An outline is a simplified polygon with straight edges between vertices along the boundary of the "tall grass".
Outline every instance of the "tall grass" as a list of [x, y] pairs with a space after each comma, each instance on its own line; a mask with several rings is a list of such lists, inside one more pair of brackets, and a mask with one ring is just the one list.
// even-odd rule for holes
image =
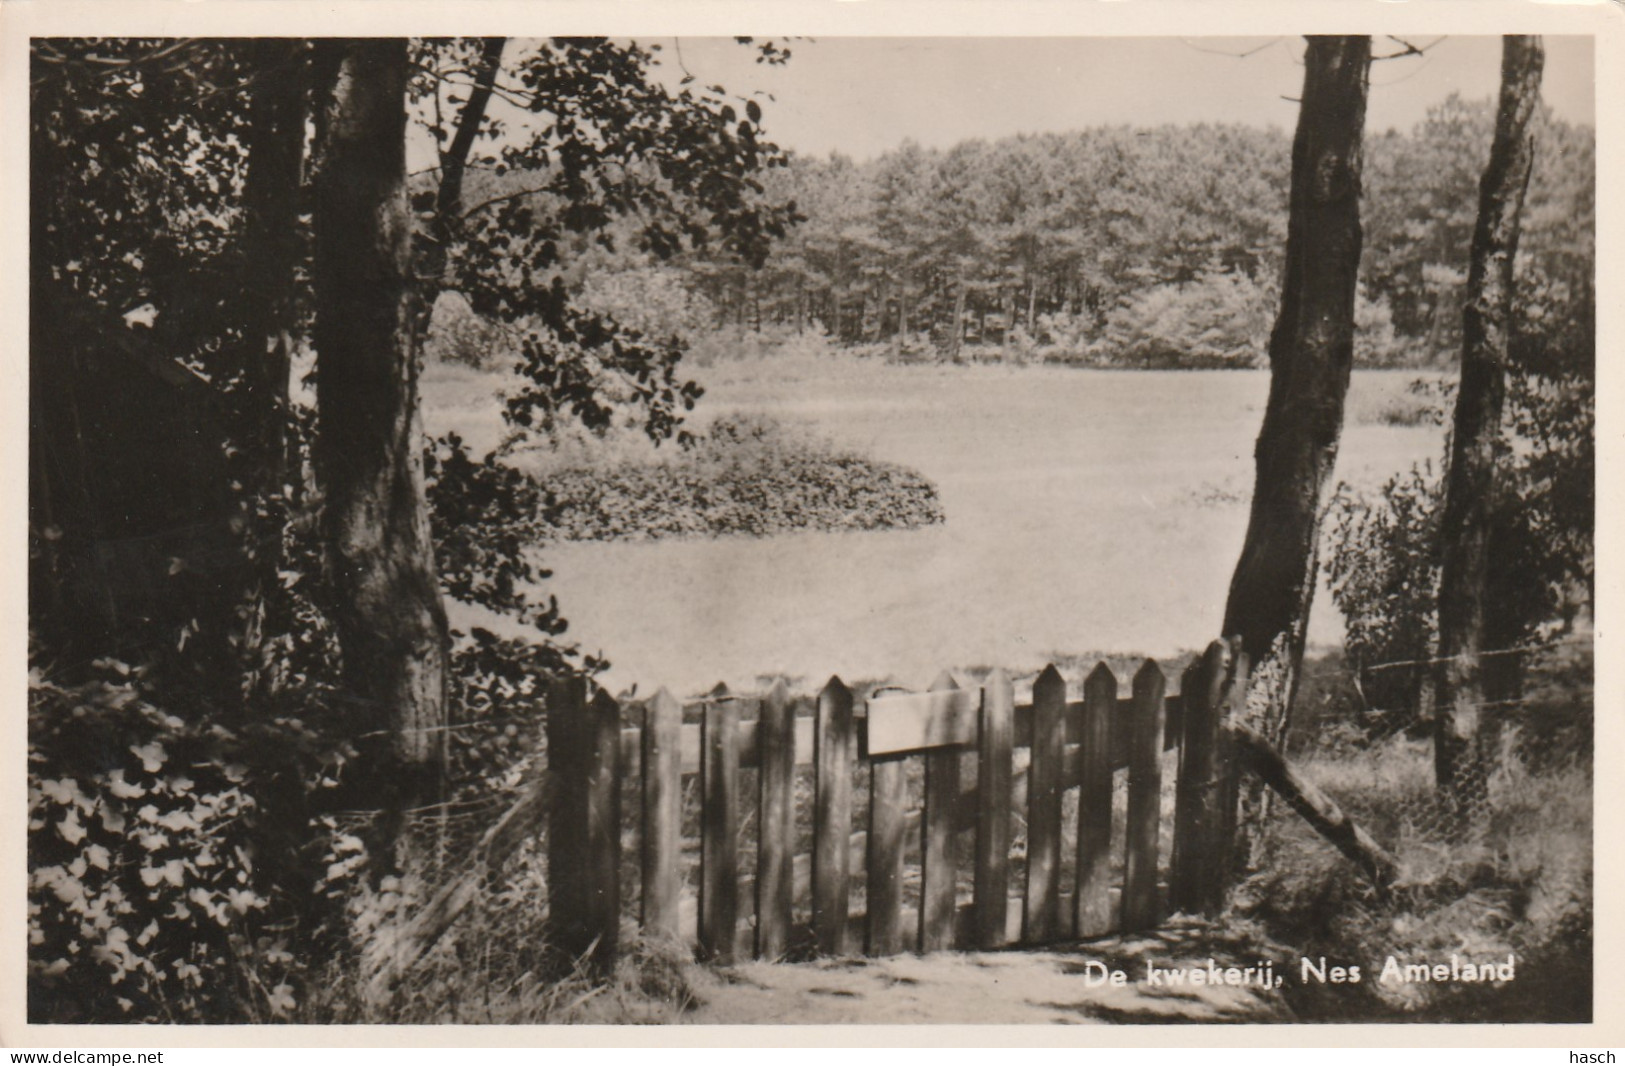
[[[532, 842], [507, 863], [438, 943], [384, 995], [369, 995], [359, 950], [334, 959], [318, 977], [297, 1021], [308, 1024], [672, 1024], [700, 1004], [694, 989], [695, 962], [686, 944], [641, 935], [629, 921], [622, 929], [620, 954], [611, 974], [597, 973], [586, 958], [567, 957], [555, 948], [548, 935], [543, 849]], [[367, 889], [359, 888], [357, 903], [365, 909]]]
[[[1370, 742], [1350, 732], [1310, 750], [1302, 771], [1341, 803], [1348, 814], [1396, 853], [1401, 873], [1390, 895], [1380, 896], [1302, 822], [1284, 811], [1273, 822], [1261, 871], [1237, 888], [1236, 910], [1303, 952], [1363, 966], [1363, 983], [1339, 988], [1335, 997], [1311, 986], [1297, 989], [1299, 1013], [1320, 1020], [1373, 1020], [1539, 1022], [1590, 1021], [1592, 1006], [1592, 769], [1588, 743], [1554, 744], [1550, 736], [1512, 726], [1504, 734], [1486, 809], [1466, 832], [1449, 816], [1435, 789], [1431, 742], [1399, 731]], [[1452, 955], [1472, 962], [1516, 960], [1516, 978], [1508, 983], [1408, 983], [1378, 980], [1385, 961], [1448, 963]], [[1528, 721], [1549, 720], [1567, 709], [1548, 702], [1557, 691], [1589, 687], [1570, 663], [1531, 678], [1540, 694], [1520, 710]]]

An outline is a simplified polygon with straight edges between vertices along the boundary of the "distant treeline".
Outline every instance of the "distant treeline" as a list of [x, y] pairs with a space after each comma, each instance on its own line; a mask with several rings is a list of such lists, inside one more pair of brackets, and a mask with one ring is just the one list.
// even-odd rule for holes
[[[926, 149], [909, 143], [870, 162], [798, 158], [770, 175], [766, 195], [793, 200], [803, 217], [760, 269], [716, 258], [689, 260], [685, 286], [703, 296], [716, 325], [822, 331], [841, 344], [889, 344], [899, 351], [956, 357], [974, 345], [1041, 352], [1050, 358], [1113, 365], [1251, 365], [1261, 360], [1275, 308], [1286, 233], [1290, 137], [1280, 130], [1207, 124], [1146, 129], [1113, 127]], [[1493, 116], [1490, 104], [1451, 97], [1409, 132], [1389, 131], [1367, 137], [1359, 361], [1368, 366], [1446, 363], [1459, 347], [1461, 303], [1469, 246]], [[1589, 287], [1593, 264], [1593, 131], [1548, 118], [1543, 122], [1520, 249], [1526, 303], [1572, 302]]]
[[[596, 237], [566, 238], [557, 277], [590, 307], [662, 340], [675, 336], [704, 351], [717, 351], [716, 330], [760, 336], [769, 348], [787, 334], [818, 335], [840, 345], [878, 348], [904, 358], [1033, 358], [1109, 367], [1261, 366], [1276, 310], [1286, 236], [1290, 135], [1278, 129], [1203, 124], [1146, 128], [1122, 126], [964, 142], [942, 151], [907, 143], [873, 160], [795, 157], [762, 175], [762, 199], [793, 204], [801, 220], [773, 241], [765, 263], [753, 264], [725, 246], [654, 240], [638, 218], [621, 219]], [[1357, 363], [1366, 366], [1444, 366], [1458, 353], [1468, 254], [1493, 121], [1492, 103], [1451, 96], [1411, 130], [1369, 133], [1365, 143], [1362, 276], [1357, 311]], [[1595, 189], [1593, 129], [1542, 117], [1519, 254], [1520, 345], [1586, 351], [1571, 335], [1589, 327], [1593, 292]], [[504, 345], [464, 311], [442, 319], [437, 348], [453, 357], [480, 360], [497, 354]], [[514, 168], [470, 175], [465, 198], [471, 205], [529, 195], [537, 175]], [[1534, 359], [1566, 358], [1555, 350]]]

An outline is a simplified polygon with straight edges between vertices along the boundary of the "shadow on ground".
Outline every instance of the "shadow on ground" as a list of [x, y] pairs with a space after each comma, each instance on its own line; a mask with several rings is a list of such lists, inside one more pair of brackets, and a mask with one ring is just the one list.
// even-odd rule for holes
[[[1231, 1024], [1296, 1021], [1280, 990], [1256, 984], [1170, 987], [1147, 982], [1148, 966], [1169, 967], [1254, 967], [1273, 962], [1273, 972], [1291, 981], [1296, 958], [1279, 949], [1261, 949], [1257, 941], [1191, 921], [1144, 934], [1120, 936], [1044, 950], [905, 955], [879, 959], [830, 959], [794, 964], [748, 963], [701, 973], [692, 987], [700, 1003], [685, 1020], [700, 1024]], [[1126, 972], [1128, 983], [1116, 987], [1090, 979], [1102, 971], [1090, 962]]]

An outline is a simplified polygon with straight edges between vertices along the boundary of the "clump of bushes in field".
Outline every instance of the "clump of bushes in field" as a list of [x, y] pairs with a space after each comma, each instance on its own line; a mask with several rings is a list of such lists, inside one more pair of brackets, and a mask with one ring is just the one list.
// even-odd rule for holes
[[789, 432], [774, 422], [758, 418], [731, 417], [715, 421], [708, 431], [667, 456], [623, 458], [606, 463], [584, 462], [556, 467], [539, 476], [551, 502], [541, 536], [564, 540], [658, 539], [671, 537], [739, 535], [766, 536], [789, 532], [899, 529], [916, 528], [944, 521], [935, 485], [920, 475], [900, 466], [844, 452], [811, 436]]
[[816, 325], [801, 329], [779, 323], [764, 323], [756, 328], [733, 325], [717, 327], [694, 332], [689, 339], [684, 362], [703, 368], [740, 361], [768, 358], [781, 362], [792, 363], [801, 360], [826, 360], [845, 357], [858, 358], [890, 351], [890, 345], [874, 345], [872, 351], [861, 351], [851, 346], [839, 347], [831, 337]]

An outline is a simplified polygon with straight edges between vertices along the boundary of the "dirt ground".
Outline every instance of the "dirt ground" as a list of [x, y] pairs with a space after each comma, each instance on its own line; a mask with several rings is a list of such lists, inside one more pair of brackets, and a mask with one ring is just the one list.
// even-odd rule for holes
[[[1175, 927], [1148, 934], [1110, 938], [1052, 950], [906, 955], [880, 959], [841, 959], [792, 964], [751, 963], [702, 971], [691, 984], [699, 1004], [682, 1018], [685, 1024], [1134, 1024], [1290, 1022], [1296, 1020], [1280, 989], [1246, 986], [1154, 986], [1146, 982], [1148, 961], [1159, 968], [1189, 966], [1246, 967], [1269, 961], [1285, 983], [1296, 979], [1297, 960], [1280, 953], [1262, 954], [1241, 939], [1217, 939], [1205, 930]], [[1088, 978], [1103, 968], [1123, 970], [1128, 983], [1116, 987]]]

